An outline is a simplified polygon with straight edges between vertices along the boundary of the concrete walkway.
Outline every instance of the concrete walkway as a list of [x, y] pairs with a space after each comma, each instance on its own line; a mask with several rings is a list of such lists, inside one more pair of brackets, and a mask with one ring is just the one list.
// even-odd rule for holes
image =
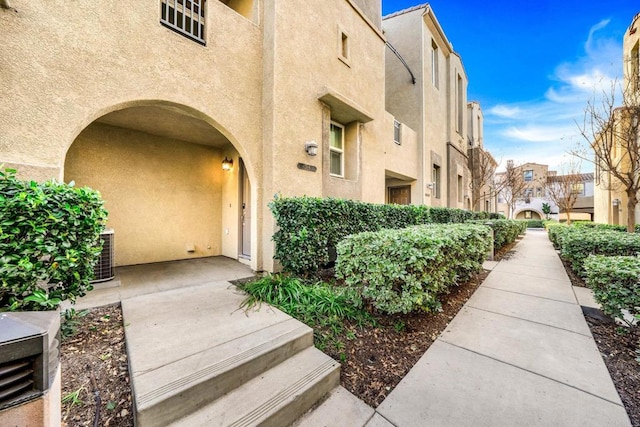
[[367, 426], [569, 426], [629, 426], [630, 422], [590, 332], [565, 271], [547, 236], [546, 231], [529, 230], [523, 240], [518, 243], [512, 256], [498, 263], [482, 285], [422, 358], [379, 407]]

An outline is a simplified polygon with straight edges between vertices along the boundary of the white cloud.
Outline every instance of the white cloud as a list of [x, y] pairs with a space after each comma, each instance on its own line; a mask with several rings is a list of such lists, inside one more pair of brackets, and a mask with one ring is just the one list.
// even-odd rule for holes
[[519, 107], [515, 106], [511, 106], [503, 104], [498, 104], [487, 111], [491, 114], [501, 117], [512, 118], [520, 115], [522, 111]]
[[504, 130], [503, 135], [507, 137], [523, 141], [534, 142], [552, 142], [561, 140], [575, 133], [576, 129], [575, 126], [526, 126], [522, 127], [509, 127]]

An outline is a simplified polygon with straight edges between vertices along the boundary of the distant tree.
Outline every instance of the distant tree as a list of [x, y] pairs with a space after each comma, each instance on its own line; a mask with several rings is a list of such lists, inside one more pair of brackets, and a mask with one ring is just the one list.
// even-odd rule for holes
[[604, 90], [599, 103], [594, 100], [588, 102], [585, 111], [583, 125], [579, 125], [581, 134], [587, 143], [588, 150], [581, 148], [574, 149], [571, 153], [581, 158], [595, 163], [596, 178], [609, 190], [624, 191], [627, 197], [627, 232], [633, 232], [635, 224], [635, 209], [638, 202], [638, 193], [640, 189], [640, 116], [640, 89], [637, 81], [631, 81], [621, 90], [622, 96], [622, 106], [616, 107], [616, 90], [620, 85], [616, 81], [612, 83], [610, 91]]
[[512, 218], [515, 211], [515, 208], [518, 200], [522, 198], [524, 190], [527, 185], [525, 181], [520, 167], [514, 164], [513, 160], [508, 160], [505, 170], [500, 176], [499, 181], [499, 185], [501, 194], [509, 208], [508, 218]]
[[545, 203], [542, 204], [542, 210], [545, 215], [547, 220], [549, 220], [551, 212], [551, 208], [550, 204], [549, 204], [545, 202]]
[[479, 211], [483, 209], [483, 201], [493, 199], [500, 191], [500, 183], [495, 181], [495, 172], [498, 164], [490, 153], [481, 147], [474, 147], [469, 150], [470, 167], [472, 176], [470, 183], [472, 198], [474, 205], [474, 210]]
[[554, 176], [549, 176], [546, 191], [548, 199], [557, 205], [561, 213], [564, 212], [567, 218], [567, 224], [571, 225], [571, 219], [570, 214], [578, 198], [582, 193], [581, 186], [585, 186], [580, 172], [581, 164], [578, 158], [574, 158], [566, 162], [561, 163], [559, 170], [561, 174]]

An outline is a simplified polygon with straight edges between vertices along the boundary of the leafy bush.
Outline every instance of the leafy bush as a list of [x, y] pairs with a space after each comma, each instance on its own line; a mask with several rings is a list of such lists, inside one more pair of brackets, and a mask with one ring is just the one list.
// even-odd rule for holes
[[640, 316], [640, 258], [627, 256], [609, 256], [591, 255], [584, 262], [587, 286], [593, 290], [596, 301], [602, 306], [603, 312], [615, 318], [624, 319], [622, 309], [627, 310], [636, 317]]
[[278, 259], [285, 271], [297, 274], [305, 274], [313, 272], [326, 265], [331, 261], [330, 252], [347, 235], [368, 231], [376, 231], [387, 228], [394, 229], [404, 228], [409, 226], [437, 222], [445, 223], [458, 222], [476, 218], [479, 213], [457, 209], [441, 208], [430, 208], [426, 206], [409, 206], [374, 204], [342, 199], [301, 197], [295, 198], [286, 198], [276, 197], [269, 205], [277, 223], [278, 229], [273, 237], [275, 244], [274, 258]]
[[563, 233], [561, 239], [561, 256], [571, 262], [572, 268], [576, 274], [584, 275], [583, 263], [589, 255], [628, 256], [634, 256], [640, 253], [640, 235], [633, 233], [621, 233], [616, 231], [587, 229], [583, 228], [573, 228], [569, 227], [569, 231]]
[[588, 221], [576, 221], [571, 224], [577, 228], [586, 228], [598, 230], [607, 230], [623, 232], [627, 232], [626, 226], [620, 225], [610, 224], [596, 223]]
[[544, 228], [543, 220], [535, 219], [531, 219], [526, 221], [527, 224], [527, 228]]
[[471, 221], [469, 222], [488, 225], [493, 229], [494, 235], [494, 249], [496, 251], [509, 244], [515, 242], [518, 236], [526, 232], [527, 225], [526, 221], [502, 219], [495, 220]]
[[87, 188], [77, 188], [72, 185], [50, 181], [43, 184], [15, 179], [15, 170], [8, 169], [0, 174], [0, 282], [0, 311], [31, 310], [46, 310], [55, 309], [61, 301], [68, 299], [72, 300], [92, 289], [90, 281], [93, 277], [93, 266], [101, 251], [99, 236], [104, 227], [107, 213], [102, 207], [103, 203], [98, 193]]
[[336, 265], [336, 276], [344, 279], [347, 287], [354, 290], [365, 300], [378, 310], [385, 313], [407, 313], [418, 308], [427, 311], [440, 309], [438, 295], [447, 292], [448, 288], [468, 279], [473, 273], [480, 270], [490, 244], [490, 231], [488, 227], [477, 224], [452, 224], [450, 225], [428, 225], [416, 226], [398, 230], [384, 230], [377, 232], [366, 232], [349, 236], [338, 244], [338, 257]]
[[564, 223], [552, 222], [549, 221], [544, 223], [547, 230], [549, 238], [553, 245], [557, 249], [561, 249], [562, 243], [562, 238], [565, 233], [569, 232], [575, 228], [573, 228], [568, 226]]

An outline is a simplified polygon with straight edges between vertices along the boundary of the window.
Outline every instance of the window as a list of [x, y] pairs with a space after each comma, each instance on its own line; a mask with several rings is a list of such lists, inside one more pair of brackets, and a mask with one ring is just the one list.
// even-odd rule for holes
[[525, 219], [532, 219], [532, 212], [528, 210], [524, 212], [524, 215]]
[[571, 193], [574, 194], [584, 195], [585, 187], [584, 183], [573, 183], [571, 186]]
[[485, 200], [485, 212], [490, 212], [491, 208], [490, 210], [490, 202], [489, 200]]
[[458, 202], [463, 202], [463, 177], [459, 175], [457, 177], [457, 184], [458, 198]]
[[205, 44], [204, 34], [205, 16], [205, 0], [161, 0], [161, 24], [195, 41]]
[[631, 53], [630, 81], [633, 90], [638, 90], [640, 87], [640, 41], [632, 48]]
[[456, 100], [457, 123], [457, 127], [456, 129], [458, 133], [462, 133], [463, 127], [463, 83], [462, 78], [458, 73], [457, 80], [457, 85], [456, 89], [457, 93]]
[[536, 197], [542, 197], [542, 188], [538, 187], [536, 190]]
[[344, 126], [341, 125], [335, 122], [331, 122], [330, 129], [330, 174], [339, 177], [344, 177]]
[[529, 182], [533, 181], [533, 170], [525, 170], [524, 173], [523, 177], [525, 182]]
[[394, 142], [399, 145], [401, 145], [401, 129], [400, 122], [394, 120]]
[[433, 165], [432, 174], [432, 194], [433, 194], [435, 198], [440, 199], [440, 166], [439, 166], [435, 164]]
[[432, 83], [434, 87], [439, 88], [439, 76], [438, 47], [433, 39], [432, 42], [431, 62], [432, 68]]
[[533, 196], [533, 190], [532, 188], [528, 188], [523, 191], [523, 195], [525, 198], [529, 198]]
[[345, 65], [349, 66], [350, 51], [349, 38], [348, 34], [340, 28], [338, 28], [338, 57]]

